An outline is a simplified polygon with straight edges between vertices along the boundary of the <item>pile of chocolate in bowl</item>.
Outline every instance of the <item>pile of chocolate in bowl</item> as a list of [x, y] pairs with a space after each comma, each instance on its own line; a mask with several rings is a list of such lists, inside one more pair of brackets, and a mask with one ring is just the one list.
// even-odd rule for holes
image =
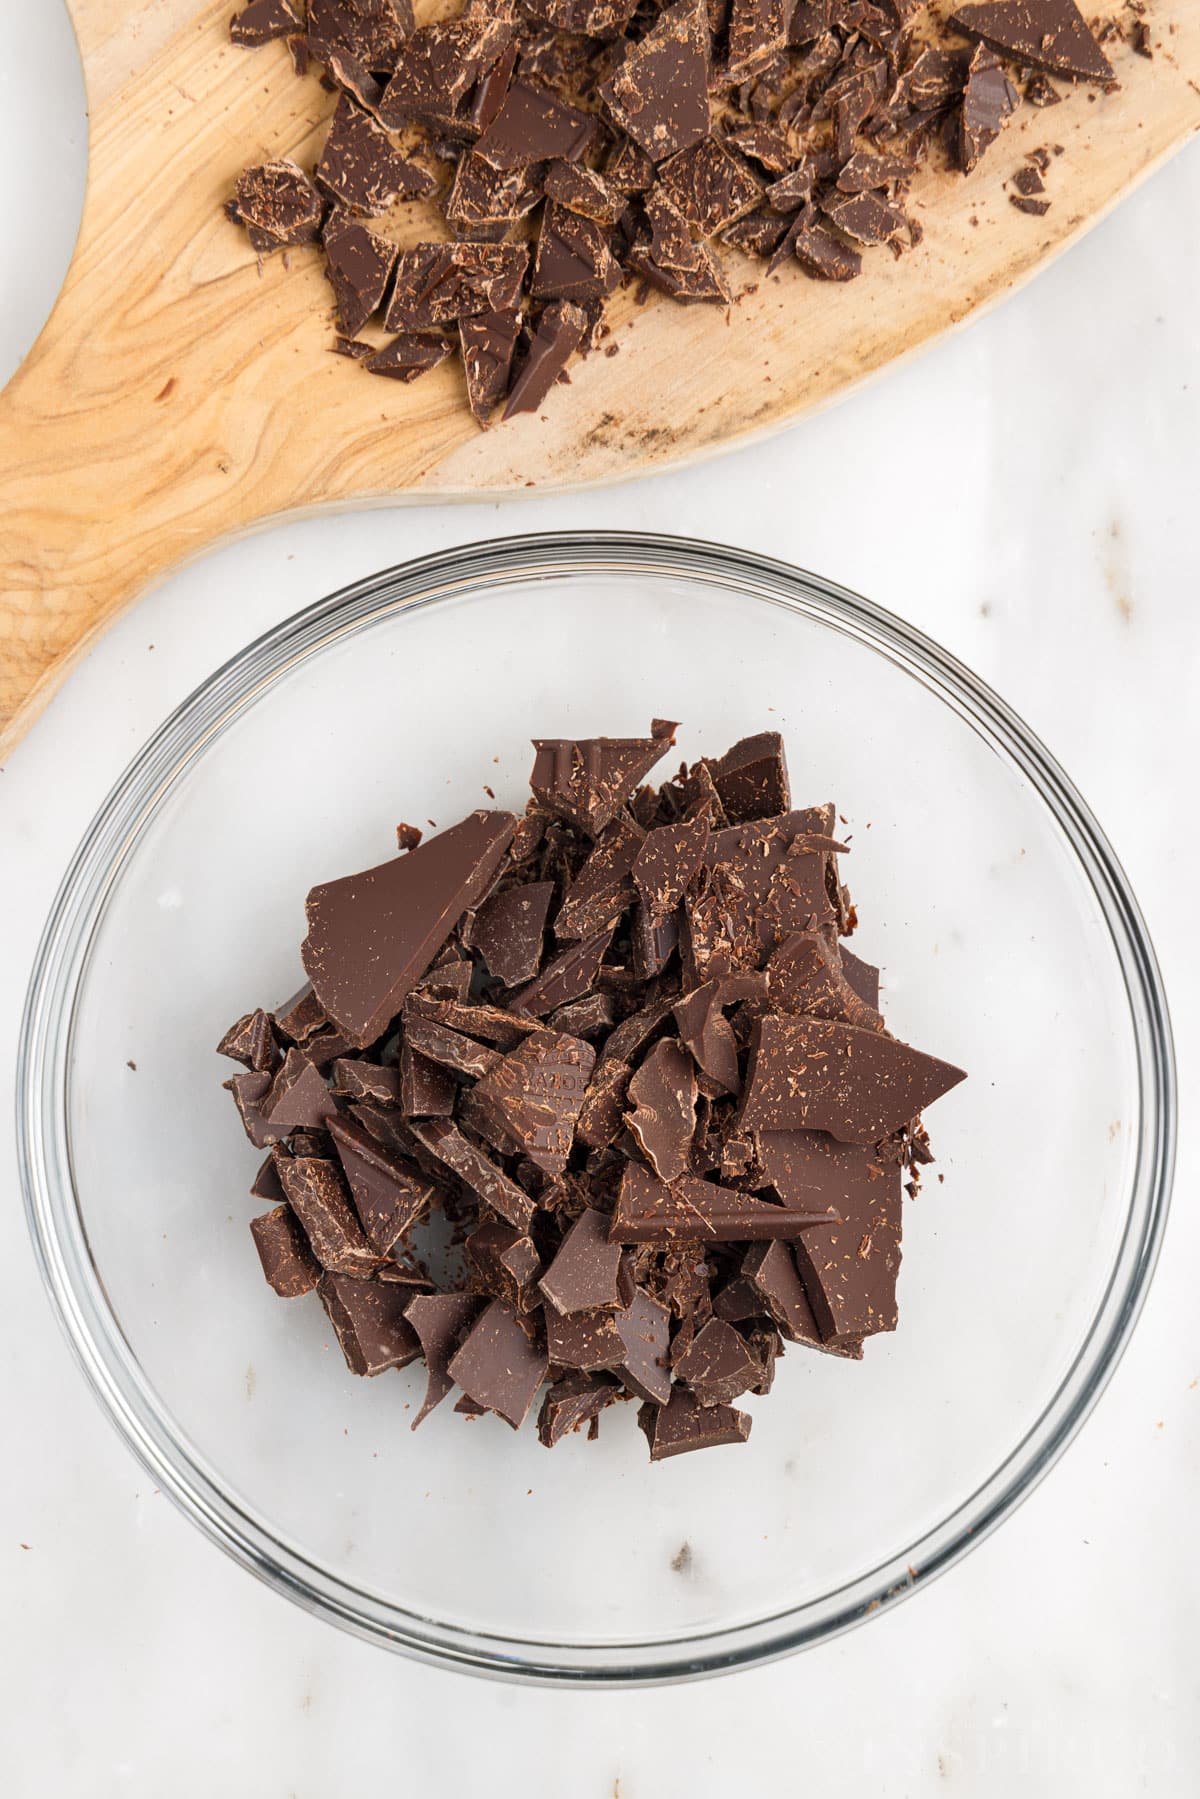
[[[922, 233], [906, 202], [921, 167], [931, 156], [969, 174], [1021, 104], [1050, 108], [1062, 97], [1054, 82], [1111, 84], [1114, 70], [1073, 0], [1003, 0], [956, 6], [908, 0], [476, 0], [449, 17], [415, 24], [410, 0], [307, 0], [253, 0], [232, 18], [233, 41], [250, 47], [285, 37], [299, 75], [314, 71], [335, 97], [329, 134], [311, 172], [285, 157], [245, 169], [226, 208], [260, 256], [295, 245], [320, 245], [336, 308], [336, 350], [376, 374], [408, 382], [457, 354], [470, 410], [479, 423], [540, 409], [575, 355], [619, 350], [605, 317], [607, 299], [625, 283], [680, 303], [730, 304], [739, 258], [778, 271], [841, 283], [860, 274], [863, 253], [904, 255]], [[1021, 211], [1044, 215], [1049, 148], [1028, 155], [1008, 197]], [[1104, 29], [1151, 55], [1140, 0]]]
[[467, 1418], [491, 1411], [519, 1429], [544, 1386], [537, 1431], [548, 1448], [619, 1401], [635, 1399], [652, 1460], [747, 1439], [752, 1421], [733, 1401], [769, 1391], [783, 1345], [858, 1360], [866, 1337], [896, 1328], [902, 1193], [932, 1158], [920, 1113], [965, 1077], [961, 1070], [896, 1040], [879, 1014], [879, 972], [843, 946], [857, 919], [840, 875], [833, 805], [793, 809], [781, 737], [757, 734], [653, 787], [645, 777], [675, 743], [675, 725], [655, 720], [647, 739], [538, 740], [525, 815], [480, 810], [428, 840], [404, 824], [395, 859], [312, 889], [302, 959], [309, 983], [279, 1011], [245, 1014], [218, 1047], [246, 1068], [228, 1082], [251, 1143], [269, 1149], [251, 1191], [273, 1205], [251, 1224], [266, 1279], [283, 1298], [317, 1292], [352, 1371], [373, 1376], [424, 1358], [429, 1386], [415, 1423], [453, 1392]]

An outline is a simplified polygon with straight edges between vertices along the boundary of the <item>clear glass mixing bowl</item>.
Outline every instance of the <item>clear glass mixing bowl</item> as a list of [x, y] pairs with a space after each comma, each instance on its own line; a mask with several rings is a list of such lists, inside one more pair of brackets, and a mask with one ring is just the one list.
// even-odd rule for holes
[[[685, 1678], [772, 1657], [842, 1631], [941, 1573], [1005, 1517], [1048, 1468], [1095, 1401], [1131, 1331], [1153, 1267], [1168, 1200], [1176, 1115], [1169, 1022], [1153, 953], [1125, 878], [1086, 807], [1042, 745], [969, 671], [904, 623], [829, 583], [746, 552], [659, 537], [591, 534], [523, 538], [456, 550], [388, 571], [325, 600], [254, 643], [207, 681], [143, 748], [91, 826], [57, 897], [31, 981], [19, 1081], [19, 1141], [31, 1227], [50, 1291], [86, 1377], [155, 1482], [231, 1555], [299, 1603], [378, 1643], [469, 1669], [525, 1677], [613, 1683]], [[211, 1046], [246, 1005], [278, 1002], [298, 985], [304, 894], [311, 883], [386, 856], [398, 820], [449, 822], [488, 799], [523, 804], [531, 734], [639, 733], [654, 714], [684, 720], [679, 751], [690, 758], [767, 725], [785, 732], [799, 802], [836, 798], [854, 847], [845, 867], [863, 920], [855, 948], [883, 966], [887, 1015], [897, 1033], [969, 1069], [971, 1077], [930, 1115], [939, 1174], [907, 1208], [899, 1331], [870, 1343], [862, 1365], [793, 1351], [755, 1414], [750, 1444], [650, 1467], [630, 1407], [606, 1416], [598, 1444], [572, 1439], [551, 1454], [493, 1418], [468, 1424], [447, 1405], [411, 1433], [420, 1368], [361, 1382], [346, 1371], [316, 1299], [278, 1302], [263, 1283], [247, 1229], [256, 1156], [240, 1133]]]

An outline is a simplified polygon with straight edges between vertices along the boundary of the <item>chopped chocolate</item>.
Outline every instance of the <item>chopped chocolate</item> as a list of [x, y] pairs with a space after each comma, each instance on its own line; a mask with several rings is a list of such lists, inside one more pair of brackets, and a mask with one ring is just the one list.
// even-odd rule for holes
[[601, 1064], [596, 1070], [585, 1094], [576, 1128], [576, 1140], [591, 1149], [603, 1149], [613, 1143], [623, 1128], [626, 1097], [632, 1070], [628, 1063], [618, 1060], [610, 1060]]
[[279, 1055], [272, 1029], [270, 1015], [261, 1008], [243, 1016], [226, 1032], [217, 1047], [216, 1053], [241, 1062], [253, 1072], [270, 1072], [278, 1065]]
[[447, 1027], [507, 1050], [513, 1048], [531, 1032], [540, 1028], [535, 1020], [519, 1017], [503, 1009], [479, 1002], [467, 1003], [460, 999], [436, 997], [418, 987], [406, 1002], [405, 1015], [429, 1018]]
[[499, 1053], [432, 1019], [405, 1011], [405, 1042], [415, 1051], [427, 1059], [466, 1077], [482, 1077], [499, 1065], [502, 1059]]
[[329, 1116], [336, 1111], [336, 1102], [320, 1072], [300, 1049], [290, 1048], [270, 1087], [261, 1100], [260, 1110], [265, 1132], [264, 1143], [278, 1140], [297, 1128], [319, 1129]]
[[801, 1210], [763, 1202], [750, 1195], [700, 1178], [685, 1175], [668, 1185], [640, 1165], [628, 1161], [623, 1170], [617, 1204], [609, 1229], [614, 1243], [649, 1243], [668, 1246], [682, 1242], [755, 1242], [775, 1238], [796, 1239], [806, 1228], [820, 1224], [826, 1228], [836, 1213], [824, 1205]]
[[760, 1369], [739, 1332], [729, 1323], [714, 1317], [699, 1330], [683, 1354], [673, 1361], [674, 1377], [691, 1390], [702, 1406], [727, 1405], [753, 1387], [759, 1377]]
[[730, 1319], [741, 1308], [733, 1302], [733, 1292], [741, 1284], [748, 1292], [751, 1311], [743, 1316], [765, 1313], [787, 1340], [851, 1359], [862, 1359], [862, 1336], [831, 1336], [827, 1342], [819, 1327], [796, 1265], [795, 1249], [778, 1240], [769, 1244], [751, 1246], [744, 1255], [738, 1280], [714, 1299], [714, 1309], [719, 1317]]
[[322, 1157], [278, 1157], [277, 1170], [288, 1202], [302, 1226], [316, 1260], [325, 1271], [367, 1278], [382, 1260], [363, 1233], [335, 1163]]
[[628, 204], [626, 194], [603, 176], [579, 163], [557, 160], [549, 162], [544, 177], [544, 190], [547, 198], [581, 217], [609, 228], [619, 222]]
[[401, 1108], [408, 1116], [416, 1118], [448, 1117], [452, 1114], [457, 1096], [457, 1083], [448, 1071], [413, 1050], [409, 1044], [401, 1047], [399, 1065]]
[[748, 1414], [724, 1405], [704, 1406], [686, 1387], [673, 1386], [669, 1403], [665, 1405], [644, 1404], [639, 1410], [638, 1422], [647, 1437], [652, 1463], [694, 1450], [745, 1442], [749, 1436], [752, 1422]]
[[1047, 200], [1034, 199], [1012, 194], [1009, 198], [1010, 204], [1020, 211], [1036, 216], [1043, 216], [1049, 211], [1051, 203]]
[[534, 1031], [486, 1072], [462, 1104], [461, 1117], [484, 1138], [503, 1151], [520, 1152], [550, 1176], [564, 1172], [572, 1146], [574, 1131], [595, 1058], [595, 1050], [586, 1042], [549, 1029]]
[[228, 217], [245, 227], [252, 247], [262, 256], [284, 246], [314, 242], [318, 235], [324, 208], [320, 195], [301, 169], [287, 158], [245, 169], [238, 180], [233, 197], [228, 203]]
[[530, 292], [537, 298], [562, 298], [582, 301], [604, 299], [619, 283], [621, 274], [603, 229], [592, 221], [549, 200], [544, 210], [530, 285]]
[[308, 0], [307, 19], [309, 37], [329, 44], [359, 59], [367, 68], [384, 71], [392, 68], [405, 38], [413, 30], [413, 14], [410, 0]]
[[864, 193], [827, 197], [821, 204], [821, 211], [838, 230], [859, 244], [876, 245], [893, 241], [906, 229], [907, 222], [904, 213], [873, 193]]
[[370, 1243], [383, 1255], [393, 1250], [426, 1214], [437, 1190], [413, 1163], [385, 1149], [362, 1124], [336, 1113], [328, 1122], [335, 1149], [345, 1175], [358, 1216]]
[[772, 269], [776, 266], [781, 252], [786, 248], [800, 263], [805, 272], [814, 278], [837, 281], [848, 281], [861, 274], [862, 260], [860, 252], [847, 245], [831, 231], [802, 212], [775, 253]]
[[657, 761], [673, 746], [676, 726], [667, 724], [657, 731], [653, 726], [649, 739], [534, 739], [536, 755], [530, 782], [535, 797], [542, 806], [594, 838], [608, 825]]
[[424, 974], [452, 926], [487, 890], [516, 824], [509, 813], [479, 811], [421, 846], [375, 868], [314, 887], [307, 898], [308, 934], [301, 949], [305, 968], [325, 1012], [362, 1047], [382, 1036], [418, 979]]
[[541, 1259], [531, 1238], [500, 1220], [488, 1220], [477, 1227], [466, 1239], [465, 1249], [473, 1283], [489, 1296], [503, 1299], [520, 1313], [529, 1312], [542, 1302], [537, 1284], [541, 1271]]
[[553, 1367], [584, 1371], [614, 1370], [621, 1366], [628, 1352], [619, 1327], [620, 1315], [610, 1310], [601, 1310], [562, 1315], [549, 1306], [544, 1313], [547, 1348], [550, 1363]]
[[352, 338], [380, 307], [398, 254], [396, 245], [372, 232], [357, 220], [336, 211], [323, 232], [326, 261], [325, 273], [333, 289], [338, 323], [342, 332]]
[[1111, 81], [1115, 73], [1073, 0], [991, 0], [987, 3], [961, 6], [951, 15], [950, 23], [968, 35], [980, 39], [994, 50], [1022, 64], [1077, 79], [1105, 82]]
[[543, 197], [540, 168], [536, 165], [504, 172], [470, 151], [460, 161], [444, 209], [447, 221], [461, 233], [471, 236], [480, 236], [493, 231], [503, 237], [509, 225], [531, 212]]
[[474, 14], [425, 24], [406, 36], [391, 67], [393, 71], [379, 107], [379, 116], [384, 125], [392, 129], [411, 121], [454, 128], [459, 122], [459, 108], [481, 74], [494, 62], [513, 32], [511, 23], [500, 16], [489, 20]]
[[883, 1029], [883, 1021], [877, 1009], [866, 1002], [851, 983], [843, 961], [847, 954], [828, 930], [793, 934], [772, 954], [767, 963], [771, 1011], [784, 1014], [799, 1013], [875, 1030]]
[[571, 947], [552, 959], [533, 982], [518, 991], [509, 1004], [511, 1010], [533, 1016], [542, 1016], [587, 993], [597, 978], [601, 962], [612, 935], [611, 929], [606, 929], [595, 936]]
[[675, 1005], [674, 1012], [681, 1039], [691, 1053], [698, 1067], [719, 1093], [740, 1094], [741, 1088], [737, 1038], [724, 1014], [725, 1007], [765, 997], [768, 982], [760, 974], [722, 976], [695, 989]]
[[703, 880], [686, 896], [684, 910], [687, 929], [685, 964], [697, 981], [760, 967], [772, 949], [793, 933], [833, 923], [836, 918], [827, 888], [828, 850], [810, 843], [811, 814], [793, 811], [776, 818], [730, 826], [710, 835]]
[[627, 1097], [633, 1107], [625, 1121], [643, 1154], [661, 1180], [671, 1183], [688, 1170], [695, 1122], [697, 1091], [693, 1061], [674, 1039], [663, 1039], [654, 1046], [629, 1082]]
[[286, 36], [299, 30], [301, 22], [288, 0], [251, 0], [230, 19], [230, 36], [233, 43], [243, 47], [258, 47], [273, 39]]
[[836, 186], [841, 192], [853, 194], [906, 185], [916, 173], [916, 164], [913, 158], [892, 153], [860, 150], [856, 151], [837, 173]]
[[451, 1122], [443, 1120], [430, 1120], [412, 1124], [413, 1137], [428, 1153], [446, 1165], [482, 1202], [521, 1230], [527, 1229], [535, 1208], [529, 1196]]
[[621, 1310], [618, 1274], [622, 1254], [620, 1246], [609, 1242], [607, 1215], [587, 1207], [571, 1226], [540, 1281], [541, 1292], [559, 1314], [567, 1317], [585, 1312]]
[[668, 1307], [638, 1287], [630, 1304], [615, 1320], [623, 1346], [623, 1357], [613, 1368], [623, 1384], [635, 1396], [647, 1402], [660, 1405], [668, 1403], [672, 1388], [669, 1364], [670, 1314]]
[[465, 317], [510, 310], [517, 306], [528, 261], [528, 247], [516, 244], [462, 243], [442, 244], [424, 243], [398, 254], [394, 283], [384, 322], [389, 330], [421, 330], [454, 323]]
[[958, 159], [964, 173], [973, 170], [984, 152], [999, 135], [1006, 120], [1019, 104], [1020, 96], [1005, 74], [998, 58], [982, 44], [977, 45], [970, 63], [959, 116]]
[[577, 162], [593, 142], [596, 130], [594, 118], [560, 100], [545, 89], [517, 79], [509, 87], [494, 119], [474, 144], [475, 153], [500, 170], [509, 170], [556, 159]]
[[408, 1287], [328, 1272], [322, 1275], [318, 1285], [319, 1294], [351, 1371], [360, 1376], [373, 1376], [392, 1368], [400, 1368], [417, 1359], [422, 1349], [416, 1332], [405, 1316], [405, 1307], [411, 1302]]
[[645, 832], [626, 814], [621, 814], [600, 833], [591, 852], [572, 881], [554, 922], [555, 935], [561, 942], [589, 938], [605, 930], [611, 933], [621, 918], [634, 902], [636, 894], [632, 871], [645, 840]]
[[763, 1158], [777, 1191], [788, 1196], [786, 1203], [810, 1208], [824, 1200], [839, 1211], [842, 1221], [800, 1234], [795, 1243], [796, 1261], [823, 1338], [863, 1335], [896, 1328], [895, 1289], [900, 1260], [901, 1169], [880, 1164], [871, 1149], [838, 1143], [820, 1132], [801, 1131], [763, 1134]]
[[567, 1003], [553, 1012], [547, 1021], [551, 1027], [568, 1035], [585, 1038], [599, 1034], [607, 1035], [614, 1025], [614, 1009], [611, 995], [596, 991], [579, 999]]
[[762, 70], [788, 44], [790, 7], [787, 0], [731, 0], [728, 28], [728, 56], [724, 76], [731, 83], [743, 82]]
[[679, 303], [729, 303], [730, 293], [719, 264], [708, 247], [692, 238], [683, 214], [668, 198], [660, 183], [642, 198], [651, 232], [649, 242], [633, 247], [629, 254], [630, 265], [647, 280]]
[[611, 1377], [602, 1373], [591, 1374], [572, 1372], [562, 1376], [551, 1385], [544, 1397], [538, 1420], [538, 1438], [545, 1447], [552, 1448], [566, 1436], [579, 1430], [585, 1423], [593, 1427], [601, 1411], [621, 1397], [620, 1387]]
[[495, 1413], [519, 1430], [547, 1373], [547, 1355], [532, 1343], [518, 1315], [501, 1300], [493, 1300], [470, 1327], [448, 1366], [448, 1372], [475, 1404]]
[[340, 1058], [333, 1062], [333, 1090], [336, 1096], [352, 1099], [364, 1099], [386, 1106], [399, 1106], [401, 1102], [399, 1070], [395, 1067], [385, 1066], [365, 1060]]
[[422, 1404], [410, 1427], [414, 1430], [424, 1419], [452, 1390], [454, 1382], [448, 1371], [449, 1362], [467, 1328], [478, 1315], [483, 1303], [476, 1295], [464, 1293], [431, 1293], [410, 1298], [404, 1310], [405, 1319], [417, 1336], [427, 1369], [427, 1390]]
[[724, 230], [754, 208], [762, 197], [762, 185], [739, 158], [729, 152], [716, 138], [708, 136], [664, 163], [659, 175], [660, 189], [684, 217], [690, 227], [707, 238]]
[[827, 1132], [845, 1143], [873, 1144], [908, 1123], [926, 1107], [965, 1078], [964, 1072], [882, 1033], [820, 1019], [769, 1016], [758, 1021], [752, 1034], [745, 1095], [740, 1116], [742, 1129], [762, 1132], [804, 1128]]
[[569, 300], [554, 300], [544, 307], [513, 380], [503, 417], [507, 420], [523, 412], [536, 411], [564, 370], [571, 356], [581, 343], [588, 325], [587, 315]]
[[546, 920], [555, 889], [553, 882], [537, 882], [502, 890], [490, 896], [476, 912], [470, 927], [470, 943], [482, 956], [489, 972], [506, 986], [514, 986], [535, 977], [541, 963]]
[[712, 765], [712, 776], [729, 824], [769, 819], [789, 812], [791, 807], [790, 786], [783, 743], [779, 732], [764, 732], [740, 740]]
[[409, 199], [428, 196], [436, 185], [429, 172], [396, 151], [384, 129], [361, 107], [344, 94], [339, 100], [332, 126], [316, 170], [316, 179], [324, 189], [349, 210], [373, 216], [385, 210], [398, 197]]
[[280, 1204], [272, 1210], [251, 1220], [251, 1229], [265, 1278], [279, 1297], [290, 1298], [301, 1296], [315, 1288], [322, 1273], [295, 1215], [287, 1204]]
[[507, 394], [513, 358], [521, 329], [521, 317], [516, 309], [502, 312], [488, 312], [459, 320], [460, 350], [464, 368], [469, 406], [480, 425], [486, 425], [496, 407]]
[[704, 862], [708, 846], [709, 829], [707, 817], [702, 813], [693, 819], [657, 827], [647, 832], [639, 848], [631, 869], [633, 882], [651, 918], [663, 918], [674, 912]]
[[744, 218], [726, 229], [721, 235], [722, 241], [745, 254], [766, 259], [772, 256], [786, 232], [787, 226], [784, 220], [768, 212], [760, 211]]
[[707, 136], [711, 125], [708, 92], [710, 45], [708, 24], [702, 0], [680, 0], [662, 12], [645, 36], [628, 46], [619, 65], [599, 91], [614, 121], [657, 163]]

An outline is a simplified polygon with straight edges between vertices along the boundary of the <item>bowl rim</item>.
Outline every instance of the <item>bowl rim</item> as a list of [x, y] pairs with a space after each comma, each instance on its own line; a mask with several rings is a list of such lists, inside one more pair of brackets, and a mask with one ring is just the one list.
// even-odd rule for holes
[[[836, 1636], [886, 1609], [952, 1566], [1002, 1522], [1043, 1478], [1089, 1415], [1127, 1345], [1148, 1290], [1168, 1216], [1177, 1129], [1176, 1073], [1168, 1005], [1152, 944], [1127, 878], [1090, 810], [1051, 754], [1005, 702], [960, 661], [906, 621], [839, 585], [758, 552], [657, 533], [578, 531], [516, 536], [456, 547], [380, 571], [320, 599], [258, 637], [213, 672], [170, 714], [131, 761], [93, 818], [60, 884], [33, 964], [20, 1035], [16, 1083], [18, 1160], [29, 1228], [42, 1277], [76, 1360], [117, 1430], [159, 1486], [214, 1542], [275, 1590], [352, 1633], [430, 1663], [523, 1681], [600, 1686], [666, 1683], [745, 1668]], [[830, 1593], [770, 1616], [678, 1638], [559, 1642], [474, 1630], [403, 1610], [320, 1566], [240, 1504], [178, 1430], [142, 1372], [110, 1308], [88, 1245], [74, 1182], [67, 1105], [75, 1011], [93, 940], [125, 863], [171, 789], [266, 688], [306, 659], [379, 620], [512, 582], [561, 578], [569, 573], [670, 576], [695, 580], [795, 611], [884, 656], [946, 704], [1034, 789], [1081, 867], [1103, 914], [1128, 999], [1138, 1078], [1138, 1135], [1123, 1237], [1095, 1318], [1054, 1395], [992, 1475], [918, 1541]]]

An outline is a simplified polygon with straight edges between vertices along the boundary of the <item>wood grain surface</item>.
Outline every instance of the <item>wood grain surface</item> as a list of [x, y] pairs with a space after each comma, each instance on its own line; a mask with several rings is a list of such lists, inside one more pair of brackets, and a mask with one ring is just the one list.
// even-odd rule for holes
[[[173, 564], [282, 513], [385, 501], [454, 499], [586, 486], [682, 463], [774, 429], [840, 395], [1004, 295], [1085, 230], [1200, 127], [1200, 4], [1150, 0], [1152, 60], [1108, 44], [1120, 91], [1066, 88], [1063, 104], [1041, 112], [1025, 106], [970, 178], [931, 168], [920, 175], [910, 203], [926, 229], [922, 245], [897, 261], [881, 250], [865, 257], [863, 277], [846, 287], [821, 284], [790, 268], [764, 280], [761, 265], [730, 258], [738, 302], [728, 311], [616, 296], [610, 313], [618, 355], [587, 359], [534, 417], [480, 432], [468, 416], [453, 359], [410, 387], [374, 379], [331, 353], [329, 290], [311, 251], [257, 260], [220, 209], [243, 165], [283, 153], [310, 160], [333, 105], [314, 77], [296, 80], [282, 43], [250, 54], [228, 43], [229, 0], [196, 9], [196, 0], [69, 0], [84, 66], [90, 117], [90, 167], [79, 241], [61, 296], [34, 350], [0, 398], [0, 455], [4, 500], [0, 537], [0, 752], [18, 737], [97, 630]], [[1040, 220], [1012, 208], [1002, 185], [1029, 148], [1061, 144], [1046, 181], [1052, 209]], [[410, 238], [428, 233], [419, 213], [404, 220]]]

